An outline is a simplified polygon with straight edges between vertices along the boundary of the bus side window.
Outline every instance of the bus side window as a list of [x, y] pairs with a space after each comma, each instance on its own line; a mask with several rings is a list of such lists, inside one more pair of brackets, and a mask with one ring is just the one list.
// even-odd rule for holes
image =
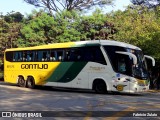
[[38, 62], [43, 61], [43, 51], [39, 50], [41, 51], [37, 51], [37, 55], [36, 53], [37, 57], [37, 61], [40, 61]]
[[57, 53], [57, 59], [55, 60], [59, 61], [63, 61], [64, 59], [64, 54], [63, 50], [58, 50], [56, 51]]
[[80, 61], [84, 60], [83, 57], [84, 59], [83, 55], [84, 57], [83, 53], [84, 53], [82, 48], [73, 48], [75, 49], [71, 49], [70, 56], [70, 61]]
[[47, 61], [47, 52], [44, 52], [43, 50], [43, 54], [42, 61]]
[[38, 61], [49, 61], [50, 59], [50, 50], [42, 50], [38, 51]]
[[43, 56], [42, 61], [49, 61], [50, 59], [50, 50], [44, 50], [43, 52]]
[[66, 49], [65, 52], [65, 56], [64, 61], [70, 61], [70, 52], [72, 52], [68, 49]]
[[37, 61], [37, 51], [33, 50], [35, 51], [31, 51], [30, 55], [32, 63], [33, 61]]
[[50, 61], [50, 50], [48, 50], [47, 53], [47, 61]]
[[13, 55], [13, 61], [22, 61], [22, 52], [16, 51], [15, 51]]
[[23, 51], [23, 61], [27, 61], [27, 51]]
[[38, 56], [39, 51], [36, 50], [36, 52], [35, 50], [33, 56], [34, 54], [34, 59], [33, 60], [37, 62], [39, 61], [39, 54]]
[[85, 54], [85, 60], [88, 61], [94, 61], [95, 57], [94, 53], [94, 49], [90, 47], [86, 47], [85, 50], [86, 51]]
[[35, 51], [30, 51], [29, 56], [29, 60], [33, 62], [35, 57], [34, 53], [35, 55]]
[[95, 62], [102, 63], [100, 64], [105, 64], [106, 65], [107, 64], [104, 57], [102, 52], [100, 48], [101, 47], [97, 47], [97, 49], [96, 47], [94, 51], [95, 53]]
[[18, 52], [18, 61], [22, 61], [22, 52]]
[[13, 52], [6, 52], [6, 60], [12, 62], [14, 60], [13, 56]]
[[95, 47], [86, 47], [85, 60], [87, 61], [98, 62], [96, 63], [106, 64], [106, 62], [102, 53], [102, 51], [101, 51], [99, 46]]
[[56, 52], [53, 50], [51, 50], [50, 57], [50, 61], [56, 61]]
[[27, 61], [29, 62], [33, 61], [34, 57], [33, 59], [33, 55], [34, 51], [27, 51]]

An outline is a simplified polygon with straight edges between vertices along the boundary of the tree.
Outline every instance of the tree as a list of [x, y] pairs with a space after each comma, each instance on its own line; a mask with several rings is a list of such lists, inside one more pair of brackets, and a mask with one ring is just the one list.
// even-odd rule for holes
[[13, 12], [10, 12], [6, 15], [4, 16], [4, 20], [9, 23], [16, 22], [22, 22], [24, 17], [25, 16], [20, 13], [21, 12], [16, 12], [12, 11]]
[[[4, 16], [2, 15], [1, 14], [0, 25], [0, 41], [1, 49], [2, 51], [6, 49], [7, 48], [17, 47], [16, 41], [19, 36], [19, 32], [21, 27], [21, 23], [18, 22], [22, 21], [23, 17], [20, 13], [13, 13], [13, 12], [9, 14]], [[17, 16], [21, 16], [20, 18]]]
[[35, 12], [28, 16], [28, 18], [25, 18], [23, 26], [21, 30], [20, 31], [20, 36], [18, 40], [17, 41], [17, 45], [22, 46], [33, 46], [38, 45], [51, 43], [76, 41], [100, 39], [111, 39], [113, 38], [116, 31], [115, 27], [112, 22], [108, 22], [106, 15], [101, 12], [100, 10], [96, 10], [93, 14], [89, 16], [81, 15], [80, 12], [76, 11], [72, 10], [74, 11], [64, 11], [60, 13], [62, 14], [55, 14], [54, 18], [43, 11], [37, 12]]
[[43, 7], [48, 10], [51, 15], [53, 15], [53, 12], [61, 12], [63, 10], [71, 11], [74, 10], [79, 10], [81, 11], [85, 9], [88, 9], [94, 6], [99, 6], [103, 7], [104, 6], [113, 4], [113, 1], [115, 0], [23, 0], [26, 2], [37, 7]]
[[[139, 7], [136, 8], [138, 9], [131, 9], [129, 8], [123, 12], [122, 11], [118, 11], [111, 14], [110, 17], [111, 15], [112, 22], [114, 22], [115, 26], [116, 27], [118, 32], [115, 35], [116, 40], [122, 41], [125, 42], [138, 46], [142, 49], [144, 53], [152, 56], [158, 60], [160, 61], [160, 31], [160, 19], [157, 15], [154, 10], [148, 10], [147, 8], [140, 12], [139, 8], [140, 9], [143, 10]], [[157, 9], [159, 9], [158, 7]]]
[[79, 29], [81, 25], [80, 26], [81, 17], [80, 13], [76, 11], [72, 10], [74, 11], [64, 11], [60, 14], [56, 14], [55, 20], [56, 22], [56, 26], [53, 31], [54, 31], [55, 34], [56, 32], [56, 38], [54, 42], [63, 42], [76, 41], [80, 41], [82, 37], [83, 36], [84, 36]]
[[[13, 12], [9, 14], [4, 16], [4, 15], [1, 14], [0, 17], [0, 52], [1, 50], [0, 55], [2, 58], [4, 50], [8, 48], [17, 47], [17, 39], [19, 36], [20, 31], [21, 27], [21, 23], [18, 23], [23, 19], [20, 13], [13, 13]], [[16, 16], [21, 16], [20, 18]]]
[[42, 11], [38, 12], [34, 12], [31, 17], [30, 15], [29, 17], [33, 19], [25, 20], [25, 23], [24, 21], [23, 25], [20, 31], [20, 36], [17, 41], [17, 44], [22, 47], [23, 46], [32, 46], [46, 44], [51, 43], [51, 42], [54, 38], [54, 34], [52, 30], [52, 28], [56, 27], [55, 26], [55, 23], [54, 18], [48, 15]]
[[102, 13], [98, 8], [92, 15], [88, 16], [82, 16], [80, 23], [80, 27], [79, 28], [81, 32], [81, 34], [85, 35], [84, 37], [86, 38], [80, 38], [83, 40], [93, 40], [97, 39], [95, 40], [106, 39], [113, 39], [114, 37], [115, 32], [116, 34], [116, 29], [113, 23], [108, 21], [108, 17], [104, 14], [102, 14]]
[[155, 8], [155, 7], [160, 5], [160, 0], [131, 0], [131, 1], [134, 5], [138, 5], [145, 6], [149, 8]]

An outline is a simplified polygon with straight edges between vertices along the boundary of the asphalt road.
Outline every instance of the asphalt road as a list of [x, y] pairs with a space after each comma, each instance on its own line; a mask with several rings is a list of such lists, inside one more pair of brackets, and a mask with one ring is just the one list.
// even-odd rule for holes
[[[17, 86], [0, 82], [0, 112], [9, 111], [15, 112], [17, 111], [22, 112], [35, 111], [33, 112], [39, 111], [44, 112], [42, 111], [47, 111], [49, 115], [53, 118], [49, 117], [48, 119], [82, 119], [86, 120], [99, 119], [107, 120], [110, 119], [115, 120], [119, 119], [123, 119], [127, 120], [128, 118], [135, 119], [160, 119], [160, 91], [149, 91], [139, 95], [121, 94], [115, 94], [111, 93], [105, 94], [97, 94], [92, 91], [81, 90], [69, 89], [64, 89], [44, 87], [39, 87], [35, 89], [22, 88]], [[45, 112], [42, 117], [47, 116]], [[20, 119], [22, 118], [17, 117]], [[18, 118], [13, 118], [16, 119]], [[36, 118], [39, 119], [41, 118]]]

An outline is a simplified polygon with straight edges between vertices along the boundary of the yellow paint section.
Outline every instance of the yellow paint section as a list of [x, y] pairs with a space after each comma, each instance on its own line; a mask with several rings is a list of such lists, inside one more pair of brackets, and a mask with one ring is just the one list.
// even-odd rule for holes
[[24, 50], [29, 50], [42, 49], [50, 49], [54, 48], [52, 49], [57, 48], [68, 48], [72, 47], [76, 45], [75, 42], [69, 42], [67, 43], [56, 43], [45, 45], [36, 46], [32, 47], [18, 48], [13, 48], [5, 50], [7, 51], [11, 51]]
[[[22, 75], [24, 77], [25, 81], [29, 75], [34, 77], [35, 81], [36, 86], [37, 85], [41, 85], [45, 84], [45, 81], [53, 72], [59, 65], [62, 62], [44, 62], [46, 63], [42, 62], [7, 62], [6, 60], [4, 68], [5, 70], [4, 74], [4, 78], [5, 82], [13, 83], [17, 83], [17, 79], [19, 75]], [[42, 64], [46, 64], [48, 65], [48, 69], [22, 69], [21, 66], [23, 64], [39, 64], [41, 66]]]
[[[45, 80], [50, 76], [60, 63], [61, 62], [9, 62], [4, 59], [5, 64], [4, 69], [4, 78], [5, 82], [13, 83], [17, 83], [18, 74], [24, 76], [25, 81], [29, 75], [33, 76], [35, 80], [35, 84], [37, 85], [41, 85], [45, 84]], [[63, 48], [69, 48], [77, 45], [76, 44], [75, 42], [69, 42], [67, 43], [56, 43], [45, 45], [36, 46], [32, 47], [18, 48], [7, 49], [5, 52], [8, 51], [12, 51], [35, 50], [46, 49]], [[37, 65], [42, 66], [42, 64], [48, 64], [48, 69], [21, 69], [21, 65], [24, 64], [39, 64]]]

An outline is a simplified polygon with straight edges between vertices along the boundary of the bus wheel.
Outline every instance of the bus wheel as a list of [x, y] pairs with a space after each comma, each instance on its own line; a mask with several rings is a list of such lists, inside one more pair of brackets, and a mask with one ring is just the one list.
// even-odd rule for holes
[[27, 78], [26, 87], [33, 89], [34, 87], [35, 89], [35, 82], [33, 77], [29, 77]]
[[25, 81], [23, 77], [21, 76], [19, 76], [18, 79], [18, 86], [20, 87], [24, 87], [25, 85]]
[[97, 80], [95, 81], [94, 81], [93, 85], [93, 89], [94, 89], [96, 93], [101, 93], [99, 94], [106, 93], [107, 92], [106, 85], [104, 81], [102, 80]]

